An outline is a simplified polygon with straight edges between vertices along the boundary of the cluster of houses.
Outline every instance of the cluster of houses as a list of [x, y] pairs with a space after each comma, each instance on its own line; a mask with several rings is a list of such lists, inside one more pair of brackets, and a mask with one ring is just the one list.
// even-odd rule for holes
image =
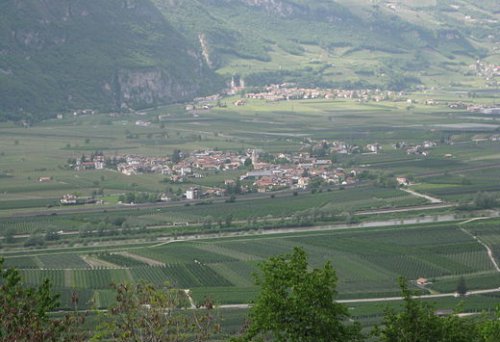
[[127, 155], [115, 157], [115, 165], [117, 170], [123, 174], [129, 176], [141, 173], [154, 173], [169, 174], [170, 170], [170, 158], [166, 157], [152, 157], [136, 155]]
[[65, 194], [59, 199], [59, 203], [62, 205], [67, 205], [88, 204], [103, 204], [103, 200], [95, 200], [97, 199], [91, 197], [83, 198], [79, 198], [77, 195], [73, 194]]
[[208, 110], [214, 107], [214, 104], [217, 103], [221, 106], [225, 106], [219, 101], [223, 98], [221, 94], [214, 94], [216, 95], [212, 95], [204, 97], [199, 97], [194, 99], [192, 103], [185, 106], [185, 110], [189, 112], [191, 112], [199, 110]]
[[[319, 159], [307, 153], [287, 154], [279, 153], [274, 156], [275, 160], [280, 160], [280, 163], [268, 162], [263, 162], [258, 160], [258, 153], [253, 150], [250, 157], [253, 163], [253, 169], [240, 176], [239, 180], [230, 179], [226, 179], [224, 183], [226, 189], [237, 186], [238, 181], [242, 187], [238, 190], [243, 193], [251, 191], [263, 192], [274, 191], [284, 189], [307, 189], [313, 182], [342, 185], [352, 184], [357, 182], [356, 176], [357, 172], [354, 170], [347, 171], [341, 168], [334, 167], [331, 160]], [[225, 189], [213, 189], [212, 193], [202, 192], [198, 187], [191, 187], [185, 193], [185, 199], [197, 199], [203, 196], [219, 196], [224, 194]]]
[[475, 63], [470, 65], [469, 68], [470, 69], [475, 72], [477, 76], [485, 78], [488, 81], [495, 79], [495, 77], [499, 77], [500, 75], [500, 65], [488, 63], [486, 63], [478, 59]]
[[373, 101], [377, 102], [389, 100], [404, 100], [404, 92], [385, 91], [378, 89], [358, 89], [354, 90], [340, 89], [301, 88], [296, 87], [291, 84], [274, 84], [266, 87], [263, 91], [256, 93], [248, 93], [244, 95], [248, 99], [254, 99], [265, 100], [271, 102], [290, 100], [317, 99], [332, 99], [336, 98], [353, 99], [357, 99], [361, 101]]
[[329, 155], [342, 154], [346, 155], [358, 153], [372, 153], [376, 154], [382, 150], [382, 145], [376, 142], [367, 144], [364, 148], [356, 144], [347, 143], [343, 141], [330, 141], [323, 140], [319, 142], [311, 141], [313, 140], [306, 139], [305, 143], [302, 150], [307, 149], [308, 146], [311, 151], [313, 155], [320, 155], [324, 156]]
[[[174, 183], [181, 183], [190, 178], [203, 178], [206, 172], [220, 172], [245, 169], [251, 170], [241, 177], [241, 180], [252, 180], [254, 187], [260, 191], [264, 191], [283, 188], [306, 188], [315, 177], [322, 182], [329, 184], [350, 184], [356, 182], [356, 171], [335, 168], [329, 156], [337, 154], [368, 153], [378, 153], [383, 147], [377, 143], [371, 143], [363, 147], [341, 141], [317, 141], [306, 139], [301, 150], [294, 153], [280, 153], [270, 154], [251, 149], [241, 152], [229, 151], [199, 150], [186, 154], [179, 151], [176, 158], [167, 156], [156, 157], [152, 156], [130, 155], [115, 155], [109, 159], [100, 151], [73, 161], [71, 165], [76, 171], [93, 170], [112, 168], [127, 176], [145, 173], [155, 173], [165, 175]], [[438, 144], [433, 141], [425, 141], [420, 144], [412, 145], [402, 142], [394, 143], [393, 148], [404, 150], [408, 154], [428, 156], [430, 150]], [[498, 139], [496, 135], [491, 140]], [[40, 182], [47, 181], [41, 178]], [[265, 158], [260, 157], [265, 154]]]
[[[113, 168], [125, 175], [132, 175], [142, 173], [157, 173], [165, 175], [173, 182], [184, 182], [189, 178], [202, 178], [206, 172], [222, 172], [247, 168], [248, 172], [240, 177], [240, 181], [245, 181], [246, 189], [250, 191], [249, 187], [261, 192], [287, 188], [305, 189], [313, 182], [317, 182], [329, 184], [351, 184], [356, 182], [356, 171], [352, 170], [347, 171], [341, 168], [337, 168], [324, 156], [335, 153], [351, 153], [354, 147], [360, 148], [356, 145], [350, 145], [339, 141], [331, 142], [322, 141], [318, 143], [307, 145], [314, 150], [320, 148], [327, 149], [321, 157], [312, 152], [301, 151], [294, 153], [287, 153], [265, 154], [265, 158], [261, 158], [261, 151], [251, 149], [242, 152], [205, 150], [194, 151], [188, 155], [180, 152], [175, 159], [175, 163], [170, 157], [156, 157], [132, 155], [122, 155], [105, 158], [102, 152], [97, 152], [88, 157], [83, 156], [74, 163], [74, 169], [79, 171], [83, 170], [100, 169], [106, 167]], [[195, 199], [202, 195], [199, 189], [194, 188], [185, 193], [186, 199]], [[379, 144], [369, 144], [367, 148], [376, 153], [380, 148]], [[225, 185], [230, 187], [235, 180], [227, 180]], [[222, 195], [223, 189], [217, 193], [213, 195]]]
[[92, 170], [101, 170], [105, 168], [106, 162], [103, 152], [96, 152], [88, 156], [82, 155], [82, 157], [74, 161], [71, 165], [75, 171]]
[[[126, 175], [142, 173], [160, 173], [170, 177], [171, 182], [183, 182], [190, 178], [202, 178], [206, 172], [238, 170], [245, 166], [252, 169], [240, 179], [256, 180], [254, 186], [259, 189], [266, 189], [291, 187], [306, 188], [312, 178], [318, 177], [330, 184], [349, 184], [355, 181], [352, 173], [347, 173], [341, 169], [334, 169], [331, 160], [314, 157], [309, 153], [303, 152], [292, 154], [277, 153], [271, 156], [271, 160], [279, 160], [279, 163], [260, 160], [258, 150], [248, 150], [242, 153], [230, 151], [220, 151], [205, 150], [192, 152], [189, 156], [184, 156], [174, 163], [169, 157], [155, 157], [133, 156], [129, 155], [118, 158], [121, 162], [116, 165], [117, 170]], [[332, 148], [341, 152], [347, 151], [349, 145], [340, 144], [332, 144]]]
[[462, 102], [451, 102], [453, 103], [448, 103], [448, 107], [451, 109], [462, 110], [466, 110], [469, 112], [473, 113], [477, 113], [489, 115], [500, 115], [500, 106], [496, 105], [496, 106], [483, 105], [479, 104], [469, 104]]
[[60, 203], [63, 205], [76, 205], [78, 200], [78, 198], [76, 195], [72, 194], [64, 194], [60, 199]]
[[142, 120], [137, 120], [135, 123], [136, 126], [144, 127], [148, 127], [151, 126], [151, 122], [150, 121]]
[[[81, 109], [74, 111], [72, 114], [74, 117], [81, 116], [95, 115], [97, 112], [96, 110], [90, 109]], [[59, 119], [63, 119], [64, 115], [62, 114], [58, 114], [57, 117]]]
[[426, 157], [430, 155], [430, 151], [428, 151], [436, 146], [437, 146], [437, 142], [431, 141], [426, 140], [420, 144], [412, 145], [414, 144], [408, 144], [405, 142], [399, 142], [393, 145], [394, 148], [404, 150], [409, 155], [420, 155]]
[[318, 160], [314, 158], [305, 158], [302, 163], [277, 165], [271, 168], [250, 171], [240, 177], [240, 180], [251, 180], [254, 188], [259, 192], [264, 192], [285, 189], [307, 189], [313, 182], [317, 181], [331, 185], [336, 184], [342, 184], [343, 185], [356, 183], [356, 171], [347, 171], [341, 168], [334, 168], [330, 160]]
[[[377, 143], [370, 143], [363, 147], [341, 141], [317, 141], [306, 138], [301, 149], [292, 153], [267, 153], [253, 149], [237, 152], [233, 151], [201, 150], [194, 151], [188, 154], [178, 151], [171, 156], [158, 157], [134, 155], [116, 155], [107, 159], [102, 152], [92, 153], [89, 157], [83, 156], [73, 164], [75, 170], [103, 169], [104, 167], [113, 168], [119, 172], [128, 176], [143, 173], [153, 173], [162, 174], [173, 183], [183, 183], [189, 179], [202, 178], [209, 172], [221, 172], [239, 170], [247, 170], [238, 180], [230, 179], [225, 180], [225, 188], [213, 188], [211, 193], [204, 192], [199, 188], [189, 188], [184, 195], [186, 199], [195, 199], [207, 196], [222, 196], [226, 189], [233, 187], [237, 181], [240, 192], [253, 191], [263, 192], [284, 189], [306, 189], [319, 184], [340, 185], [349, 185], [357, 182], [357, 171], [335, 167], [330, 156], [337, 154], [368, 153], [378, 153], [383, 147]], [[429, 150], [437, 146], [436, 142], [426, 140], [419, 144], [408, 144], [404, 142], [398, 142], [392, 146], [409, 154], [428, 156]], [[491, 141], [500, 140], [500, 135], [493, 135]], [[73, 200], [67, 197], [66, 202]]]
[[[71, 165], [76, 171], [99, 169], [103, 169], [105, 167], [114, 168], [121, 173], [129, 176], [142, 173], [157, 173], [172, 177], [172, 181], [181, 182], [187, 177], [199, 178], [203, 177], [200, 171], [219, 171], [236, 170], [245, 164], [246, 160], [252, 157], [251, 152], [239, 153], [228, 151], [195, 151], [188, 155], [179, 152], [178, 160], [174, 162], [171, 157], [163, 156], [162, 157], [134, 155], [129, 154], [125, 155], [116, 155], [111, 158], [105, 158], [101, 151], [94, 153], [89, 156], [83, 156], [79, 159], [74, 161]], [[256, 159], [254, 164], [258, 165]]]

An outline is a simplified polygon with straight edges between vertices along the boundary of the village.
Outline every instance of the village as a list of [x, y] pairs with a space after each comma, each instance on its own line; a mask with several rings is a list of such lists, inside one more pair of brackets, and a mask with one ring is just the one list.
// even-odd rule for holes
[[[225, 188], [234, 186], [237, 182], [244, 181], [246, 185], [242, 187], [241, 192], [264, 192], [285, 189], [307, 189], [311, 182], [320, 182], [343, 185], [356, 183], [356, 170], [347, 170], [334, 166], [331, 159], [325, 157], [331, 153], [350, 153], [354, 150], [352, 146], [340, 142], [330, 143], [323, 142], [315, 147], [326, 149], [317, 156], [317, 149], [315, 153], [307, 152], [269, 154], [255, 149], [249, 149], [241, 153], [230, 151], [198, 150], [187, 154], [176, 150], [171, 157], [151, 157], [135, 155], [117, 155], [110, 157], [105, 157], [102, 152], [93, 153], [89, 156], [83, 156], [70, 165], [75, 171], [113, 169], [127, 176], [148, 173], [163, 174], [170, 183], [197, 183], [192, 179], [203, 178], [212, 173], [240, 170], [241, 176], [237, 179], [228, 179], [224, 181]], [[201, 197], [201, 192], [190, 189], [185, 194], [186, 199], [196, 199]], [[218, 196], [224, 195], [224, 188], [209, 193]]]
[[496, 78], [500, 76], [500, 65], [488, 63], [478, 60], [473, 64], [469, 65], [469, 70], [474, 74], [479, 77], [481, 77], [488, 81], [488, 85], [493, 87], [497, 86], [497, 82]]
[[[403, 102], [409, 105], [413, 105], [421, 103], [427, 106], [444, 105], [451, 109], [466, 110], [470, 112], [485, 114], [499, 114], [500, 110], [497, 106], [475, 103], [453, 102], [443, 102], [430, 98], [418, 100], [403, 91], [396, 91], [377, 89], [346, 89], [336, 88], [332, 89], [324, 88], [311, 88], [299, 87], [293, 83], [271, 84], [267, 86], [259, 88], [247, 88], [243, 80], [236, 81], [232, 81], [230, 86], [224, 94], [218, 94], [194, 99], [193, 103], [186, 105], [185, 110], [196, 115], [200, 111], [209, 110], [216, 106], [219, 107], [225, 107], [228, 105], [223, 101], [226, 96], [240, 95], [239, 99], [233, 101], [232, 104], [237, 107], [245, 106], [251, 100], [258, 100], [270, 103], [283, 101], [302, 100], [310, 100], [323, 99], [327, 100], [342, 99], [363, 103], [372, 102]], [[136, 125], [146, 127], [152, 123], [137, 120]], [[475, 95], [469, 94], [469, 98]], [[163, 119], [159, 117], [160, 122]], [[494, 70], [498, 70], [497, 66]]]
[[293, 84], [286, 83], [284, 84], [277, 84], [269, 85], [259, 92], [250, 92], [243, 95], [248, 99], [254, 99], [265, 100], [270, 102], [292, 100], [323, 99], [333, 99], [337, 98], [350, 99], [356, 99], [360, 101], [373, 101], [377, 102], [390, 100], [395, 101], [405, 101], [405, 95], [403, 92], [385, 91], [378, 89], [333, 89], [305, 88], [297, 87]]
[[[112, 169], [127, 176], [142, 174], [162, 174], [166, 183], [193, 185], [175, 196], [164, 194], [158, 197], [158, 201], [169, 201], [174, 198], [178, 199], [195, 200], [203, 198], [255, 192], [261, 193], [282, 190], [297, 190], [316, 189], [321, 185], [336, 186], [352, 185], [359, 181], [360, 169], [341, 167], [335, 163], [336, 155], [365, 154], [378, 154], [384, 148], [378, 143], [372, 143], [361, 146], [340, 141], [314, 140], [307, 138], [302, 142], [302, 148], [296, 152], [269, 153], [259, 149], [249, 149], [242, 151], [226, 151], [207, 149], [184, 152], [176, 150], [169, 156], [145, 156], [129, 154], [116, 154], [112, 156], [105, 156], [103, 152], [98, 151], [82, 157], [77, 160], [69, 160], [69, 167], [76, 171]], [[431, 149], [438, 145], [435, 141], [424, 141], [419, 144], [411, 144], [401, 141], [391, 146], [392, 149], [405, 151], [405, 153], [428, 157]], [[233, 171], [218, 187], [199, 187], [196, 180], [213, 175]], [[76, 204], [76, 198], [68, 196], [61, 199], [61, 204]]]

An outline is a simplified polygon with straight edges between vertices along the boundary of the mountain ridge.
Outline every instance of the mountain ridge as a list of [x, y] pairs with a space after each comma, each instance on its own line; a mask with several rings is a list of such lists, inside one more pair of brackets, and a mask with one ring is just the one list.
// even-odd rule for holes
[[500, 38], [497, 30], [500, 17], [500, 5], [493, 0], [487, 0], [478, 5], [469, 0], [376, 1], [362, 0], [203, 0], [111, 0], [107, 1], [33, 0], [8, 0], [0, 5], [0, 115], [9, 117], [30, 116], [40, 117], [53, 115], [57, 112], [81, 108], [89, 108], [105, 111], [125, 111], [190, 100], [194, 97], [220, 91], [233, 75], [244, 77], [247, 85], [260, 86], [270, 83], [293, 82], [307, 86], [357, 88], [411, 89], [420, 86], [447, 86], [451, 84], [475, 85], [475, 79], [463, 77], [471, 73], [468, 66], [483, 58], [489, 63], [500, 63]]
[[[356, 86], [402, 88], [410, 88], [420, 83], [427, 83], [431, 77], [420, 79], [421, 74], [439, 74], [445, 77], [455, 78], [467, 72], [466, 64], [493, 55], [498, 59], [498, 49], [499, 38], [496, 28], [500, 18], [495, 11], [488, 12], [483, 9], [500, 7], [493, 1], [477, 6], [471, 1], [370, 1], [318, 0], [314, 1], [294, 0], [215, 0], [182, 2], [176, 1], [154, 0], [164, 15], [189, 38], [202, 33], [211, 51], [211, 59], [219, 73], [229, 78], [232, 73], [241, 74], [253, 85], [261, 85], [274, 77], [276, 82], [287, 81], [297, 81], [311, 85], [339, 86], [344, 87]], [[345, 64], [345, 60], [360, 53], [381, 53], [375, 64], [367, 59], [361, 63], [355, 63], [350, 70], [337, 70], [331, 66], [340, 60]], [[332, 55], [332, 58], [323, 58], [323, 63], [318, 63], [318, 58], [311, 55], [309, 46], [319, 47], [323, 55]], [[301, 65], [290, 67], [274, 60], [282, 57], [287, 62], [293, 60], [295, 56], [303, 56]], [[255, 66], [261, 62], [268, 64], [256, 71]], [[316, 66], [305, 59], [316, 59]], [[328, 77], [345, 73], [345, 77]], [[253, 66], [243, 60], [254, 60]], [[469, 14], [478, 15], [471, 20]], [[245, 63], [245, 69], [237, 65]], [[371, 74], [375, 77], [365, 77]]]

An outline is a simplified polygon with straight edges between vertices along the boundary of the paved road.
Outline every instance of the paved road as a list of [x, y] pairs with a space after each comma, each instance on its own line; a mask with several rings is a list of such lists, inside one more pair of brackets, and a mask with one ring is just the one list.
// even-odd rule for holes
[[[382, 297], [380, 298], [374, 298], [354, 299], [338, 300], [339, 303], [363, 303], [378, 302], [395, 301], [399, 301], [403, 299], [403, 297]], [[453, 292], [454, 293], [447, 293], [428, 295], [415, 296], [412, 298], [423, 299], [443, 298], [448, 297], [458, 297], [457, 293]], [[467, 292], [466, 296], [487, 294], [496, 293], [500, 292], [500, 288], [495, 288], [493, 289], [479, 290]]]
[[[480, 244], [486, 249], [488, 256], [496, 271], [500, 273], [500, 268], [494, 256], [493, 252], [489, 246], [485, 243], [477, 236], [476, 236], [469, 231], [464, 228], [460, 228], [464, 233], [468, 235]], [[485, 219], [481, 217], [482, 218], [473, 218], [460, 223], [460, 225], [462, 225], [479, 220]]]
[[[380, 298], [371, 298], [349, 299], [337, 300], [336, 302], [344, 304], [365, 303], [378, 302], [399, 301], [403, 300], [403, 297], [382, 297]], [[247, 309], [251, 307], [251, 304], [224, 304], [222, 305], [217, 305], [216, 308], [221, 309]], [[434, 298], [457, 297], [457, 293], [445, 293], [443, 294], [429, 295], [417, 296], [412, 297], [418, 299], [430, 299]], [[493, 289], [479, 290], [467, 292], [466, 296], [480, 295], [485, 294], [497, 293], [500, 292], [500, 288]], [[197, 309], [196, 305], [190, 295], [190, 289], [184, 289], [184, 291], [189, 298], [190, 304], [189, 310]], [[103, 309], [94, 309], [90, 310], [78, 310], [78, 312], [106, 312], [109, 310]], [[464, 314], [459, 314], [459, 316], [466, 316], [471, 314], [466, 313]], [[58, 311], [62, 313], [67, 311]]]
[[[446, 214], [442, 215], [426, 216], [421, 217], [401, 219], [390, 219], [378, 221], [360, 222], [362, 223], [348, 225], [346, 224], [299, 227], [293, 227], [277, 228], [261, 230], [258, 233], [254, 231], [242, 231], [218, 233], [195, 233], [187, 235], [181, 235], [174, 238], [173, 236], [160, 237], [157, 239], [158, 243], [150, 247], [154, 247], [176, 242], [200, 240], [228, 238], [241, 237], [245, 237], [261, 235], [269, 235], [282, 234], [315, 232], [340, 230], [345, 229], [375, 228], [408, 225], [421, 224], [437, 222], [454, 222], [463, 220], [452, 214]], [[115, 244], [109, 245], [103, 243], [95, 247], [111, 247], [115, 248], [120, 246]], [[79, 234], [78, 231], [61, 232], [62, 235], [72, 235]], [[29, 234], [21, 234], [14, 236], [17, 238], [28, 238]], [[67, 251], [72, 248], [60, 248], [61, 252]], [[124, 240], [124, 243], [130, 244], [130, 240]], [[13, 253], [17, 253], [21, 250], [12, 250]], [[0, 240], [4, 239], [0, 235]]]
[[[336, 302], [345, 304], [364, 303], [382, 302], [395, 301], [399, 301], [403, 300], [403, 297], [381, 297], [379, 298], [369, 298], [351, 299], [347, 299], [337, 300]], [[457, 293], [442, 293], [444, 294], [425, 295], [419, 296], [415, 296], [412, 298], [421, 299], [429, 299], [438, 298], [453, 297], [457, 297]], [[466, 296], [478, 295], [496, 293], [500, 292], [500, 288], [494, 288], [496, 289], [491, 289], [471, 291], [467, 292]], [[245, 309], [249, 308], [252, 304], [230, 304], [226, 305], [221, 305], [217, 308], [230, 309]]]

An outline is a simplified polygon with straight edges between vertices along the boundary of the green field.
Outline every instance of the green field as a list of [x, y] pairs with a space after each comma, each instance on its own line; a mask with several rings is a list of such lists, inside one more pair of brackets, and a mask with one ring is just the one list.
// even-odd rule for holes
[[[147, 282], [160, 287], [175, 287], [188, 307], [210, 298], [219, 308], [225, 333], [235, 333], [244, 325], [248, 305], [259, 295], [259, 267], [266, 259], [302, 247], [308, 255], [311, 269], [331, 262], [336, 271], [338, 299], [346, 301], [350, 313], [366, 329], [380, 323], [386, 307], [400, 309], [398, 278], [404, 276], [415, 293], [434, 296], [425, 300], [439, 309], [456, 308], [467, 313], [491, 312], [500, 301], [500, 227], [500, 115], [484, 111], [500, 104], [498, 29], [500, 9], [496, 0], [418, 1], [329, 0], [243, 1], [179, 1], [149, 0], [142, 3], [112, 1], [59, 8], [47, 2], [5, 5], [5, 38], [0, 44], [0, 253], [6, 267], [18, 268], [26, 286], [38, 286], [47, 278], [60, 298], [60, 310], [74, 310], [72, 299], [78, 293], [78, 309], [87, 310], [93, 324], [101, 318], [92, 309], [109, 309], [116, 301], [115, 284]], [[105, 158], [106, 166], [97, 170], [75, 170], [91, 155]], [[117, 164], [131, 157], [142, 157], [141, 166], [130, 175]], [[462, 279], [469, 291], [488, 290], [458, 298], [452, 297]], [[76, 205], [63, 205], [61, 199], [68, 194], [79, 198]], [[256, 170], [268, 171], [259, 181], [245, 175]], [[196, 186], [201, 198], [189, 200], [186, 191]], [[83, 39], [95, 32], [102, 33], [99, 39]], [[419, 277], [428, 279], [425, 285], [418, 284]]]
[[[175, 148], [187, 152], [205, 148], [240, 151], [250, 148], [262, 149], [267, 152], [294, 152], [303, 148], [305, 139], [345, 141], [362, 147], [369, 143], [378, 142], [384, 148], [377, 154], [336, 155], [337, 166], [390, 174], [416, 177], [422, 184], [422, 190], [427, 191], [426, 185], [445, 184], [438, 176], [425, 176], [433, 173], [452, 174], [459, 185], [466, 179], [466, 194], [481, 191], [498, 191], [494, 182], [486, 183], [487, 175], [465, 170], [499, 163], [498, 142], [473, 142], [472, 138], [480, 133], [486, 137], [494, 133], [499, 121], [495, 117], [490, 120], [491, 131], [479, 132], [474, 129], [460, 128], [483, 123], [482, 117], [460, 112], [451, 116], [443, 101], [451, 101], [450, 94], [440, 95], [444, 104], [435, 106], [416, 105], [408, 112], [405, 102], [360, 103], [348, 99], [287, 101], [272, 103], [251, 99], [245, 107], [236, 107], [231, 104], [237, 97], [227, 99], [228, 107], [202, 112], [196, 118], [178, 105], [155, 109], [140, 118], [154, 122], [150, 127], [139, 127], [134, 124], [138, 117], [131, 114], [111, 118], [104, 114], [47, 121], [29, 128], [21, 128], [6, 124], [0, 125], [0, 216], [9, 216], [12, 211], [33, 208], [57, 207], [59, 198], [67, 192], [87, 196], [98, 190], [103, 191], [105, 202], [116, 203], [117, 194], [128, 192], [160, 192], [172, 187], [174, 191], [193, 185], [222, 186], [225, 179], [238, 177], [243, 171], [224, 173], [205, 172], [204, 178], [183, 184], [166, 184], [161, 182], [164, 177], [158, 174], [126, 176], [111, 170], [100, 170], [77, 172], [67, 169], [67, 158], [78, 158], [98, 150], [109, 156], [129, 153], [148, 156], [169, 156]], [[425, 139], [439, 144], [430, 150], [430, 157], [409, 155], [393, 147], [394, 143], [421, 144]], [[171, 114], [165, 122], [155, 122], [156, 117], [166, 113]], [[416, 93], [409, 96], [425, 100], [425, 94]], [[491, 98], [466, 100], [471, 103], [491, 100]], [[39, 182], [39, 177], [52, 177], [49, 182]], [[444, 138], [458, 143], [452, 144], [440, 143]], [[445, 125], [457, 124], [453, 128]], [[455, 200], [452, 192], [449, 198]], [[449, 153], [453, 158], [445, 158]], [[446, 197], [449, 193], [439, 193]]]
[[[424, 293], [451, 293], [462, 275], [470, 290], [498, 288], [500, 280], [483, 244], [490, 248], [496, 261], [500, 261], [498, 219], [466, 221], [472, 218], [495, 217], [495, 211], [457, 210], [471, 203], [479, 191], [498, 196], [500, 190], [498, 141], [473, 141], [474, 138], [494, 135], [500, 119], [490, 118], [491, 131], [475, 129], [485, 118], [460, 111], [451, 113], [445, 103], [459, 100], [491, 102], [492, 98], [460, 99], [453, 92], [437, 92], [434, 97], [442, 105], [426, 106], [422, 102], [431, 96], [417, 91], [410, 96], [420, 101], [408, 109], [406, 102], [365, 103], [347, 99], [287, 101], [272, 103], [250, 99], [242, 108], [231, 104], [240, 97], [226, 98], [228, 106], [200, 112], [195, 116], [180, 105], [156, 108], [139, 117], [133, 114], [111, 117], [103, 114], [46, 121], [29, 128], [0, 124], [0, 253], [6, 258], [5, 265], [19, 268], [28, 285], [36, 285], [48, 277], [61, 295], [61, 307], [69, 309], [72, 292], [79, 292], [83, 308], [107, 308], [114, 300], [111, 283], [147, 281], [160, 286], [167, 284], [189, 290], [197, 303], [210, 296], [218, 305], [250, 303], [259, 292], [253, 279], [260, 262], [271, 256], [288, 252], [295, 246], [305, 247], [314, 268], [330, 260], [337, 271], [339, 298], [348, 299], [398, 296], [397, 278], [402, 275], [408, 278], [415, 289], [415, 280], [422, 276], [429, 280]], [[186, 153], [199, 149], [217, 149], [237, 152], [255, 148], [271, 153], [295, 153], [306, 150], [321, 140], [338, 141], [358, 145], [363, 150], [367, 144], [379, 143], [383, 148], [377, 153], [332, 154], [333, 167], [354, 170], [365, 178], [354, 187], [321, 187], [315, 191], [289, 191], [235, 196], [235, 200], [226, 202], [229, 198], [210, 198], [190, 203], [175, 201], [147, 207], [117, 205], [119, 195], [129, 192], [181, 193], [190, 186], [223, 187], [225, 179], [235, 179], [247, 171], [243, 169], [227, 172], [203, 171], [203, 178], [190, 178], [184, 183], [170, 184], [161, 174], [142, 174], [127, 176], [110, 169], [78, 172], [67, 168], [67, 160], [99, 150], [108, 156], [127, 154], [150, 156], [169, 156], [176, 148]], [[399, 176], [409, 177], [414, 184], [409, 188], [443, 201], [442, 208], [432, 206], [429, 200], [403, 191], [379, 180], [394, 180]], [[58, 204], [59, 197], [71, 193], [84, 197], [94, 195], [104, 203], [65, 207]], [[380, 319], [381, 305], [353, 305], [352, 313], [372, 324]], [[425, 140], [436, 142], [427, 156], [410, 154], [393, 146], [397, 143], [422, 144]], [[346, 223], [381, 221], [394, 220], [389, 226], [366, 228], [345, 228]], [[491, 309], [493, 304], [481, 297], [466, 309]], [[150, 127], [135, 126], [137, 119], [153, 121]], [[423, 216], [425, 224], [402, 225], [406, 218], [418, 223]], [[286, 234], [268, 234], [275, 228], [290, 229]], [[227, 318], [234, 327], [243, 313]], [[439, 303], [448, 308], [456, 303], [442, 299]], [[313, 230], [339, 226], [343, 229], [307, 232]], [[165, 114], [171, 115], [160, 123], [155, 118]], [[448, 216], [448, 222], [440, 222], [439, 215]], [[40, 182], [39, 177], [50, 177], [50, 181]], [[187, 237], [194, 241], [179, 241]]]
[[[23, 218], [23, 213], [33, 211], [43, 212], [48, 208], [56, 212], [61, 210], [57, 199], [69, 192], [88, 197], [98, 190], [104, 193], [102, 206], [89, 205], [83, 206], [98, 211], [115, 206], [120, 192], [146, 192], [157, 193], [170, 189], [177, 192], [194, 185], [222, 187], [224, 180], [237, 178], [244, 170], [226, 173], [206, 172], [204, 178], [178, 184], [162, 183], [164, 177], [158, 174], [143, 174], [126, 176], [111, 170], [77, 171], [66, 169], [67, 160], [101, 149], [106, 155], [126, 153], [154, 156], [168, 156], [176, 148], [188, 152], [196, 149], [211, 148], [239, 151], [249, 148], [260, 148], [267, 152], [292, 152], [301, 149], [305, 139], [343, 140], [363, 147], [367, 143], [379, 142], [383, 148], [378, 154], [335, 155], [336, 166], [355, 169], [377, 175], [413, 177], [417, 183], [414, 189], [454, 202], [468, 201], [479, 191], [499, 193], [495, 164], [499, 161], [497, 142], [472, 142], [472, 138], [477, 132], [451, 128], [439, 129], [440, 125], [454, 123], [471, 124], [480, 123], [482, 119], [458, 114], [450, 118], [446, 106], [426, 106], [419, 104], [408, 114], [404, 103], [392, 102], [385, 104], [359, 103], [348, 100], [335, 100], [295, 101], [271, 103], [253, 100], [243, 107], [214, 108], [195, 117], [188, 114], [179, 106], [160, 108], [150, 112], [143, 118], [152, 120], [159, 114], [167, 112], [172, 114], [163, 126], [156, 122], [150, 127], [135, 127], [133, 114], [111, 120], [103, 124], [104, 115], [52, 120], [27, 129], [4, 124], [0, 128], [0, 187], [2, 194], [0, 201], [0, 231], [12, 230], [19, 233], [46, 232], [52, 230], [76, 230], [93, 228], [100, 222], [123, 216], [131, 227], [166, 225], [183, 222], [203, 222], [209, 215], [214, 221], [231, 215], [236, 220], [271, 217], [280, 218], [302, 210], [334, 207], [336, 211], [351, 211], [423, 204], [426, 200], [389, 189], [372, 188], [319, 194], [278, 200], [246, 201], [180, 208], [163, 209], [159, 212], [148, 211], [139, 213], [123, 208], [122, 212], [51, 217]], [[410, 155], [393, 147], [395, 143], [403, 141], [409, 144], [418, 144], [426, 140], [435, 141], [439, 144], [430, 150], [430, 157]], [[460, 143], [450, 144], [439, 143], [444, 137], [458, 139]], [[42, 183], [38, 181], [39, 177], [51, 177], [51, 181]], [[414, 94], [424, 99], [423, 94]]]
[[[254, 284], [254, 275], [258, 270], [258, 263], [271, 256], [288, 252], [295, 246], [302, 246], [309, 255], [312, 268], [330, 260], [337, 271], [339, 298], [355, 298], [393, 296], [398, 294], [397, 279], [400, 274], [413, 281], [420, 277], [426, 277], [430, 280], [429, 290], [440, 292], [453, 292], [459, 277], [464, 275], [470, 289], [487, 289], [498, 286], [500, 278], [486, 252], [485, 248], [463, 229], [471, 224], [435, 223], [419, 225], [357, 229], [347, 229], [325, 232], [302, 232], [262, 236], [258, 235], [222, 238], [192, 242], [178, 242], [128, 249], [128, 255], [102, 253], [97, 247], [93, 256], [116, 266], [91, 268], [83, 262], [87, 253], [57, 253], [45, 254], [38, 252], [35, 256], [6, 257], [6, 265], [20, 268], [27, 283], [33, 285], [40, 283], [43, 278], [49, 278], [55, 287], [80, 290], [91, 289], [100, 293], [106, 293], [113, 282], [132, 281], [147, 281], [160, 285], [168, 283], [180, 288], [190, 288], [196, 301], [208, 296], [221, 304], [249, 303], [258, 291]], [[474, 232], [496, 251], [498, 240], [494, 234], [499, 220], [488, 220], [475, 227]], [[148, 261], [155, 261], [166, 266], [147, 266]]]

